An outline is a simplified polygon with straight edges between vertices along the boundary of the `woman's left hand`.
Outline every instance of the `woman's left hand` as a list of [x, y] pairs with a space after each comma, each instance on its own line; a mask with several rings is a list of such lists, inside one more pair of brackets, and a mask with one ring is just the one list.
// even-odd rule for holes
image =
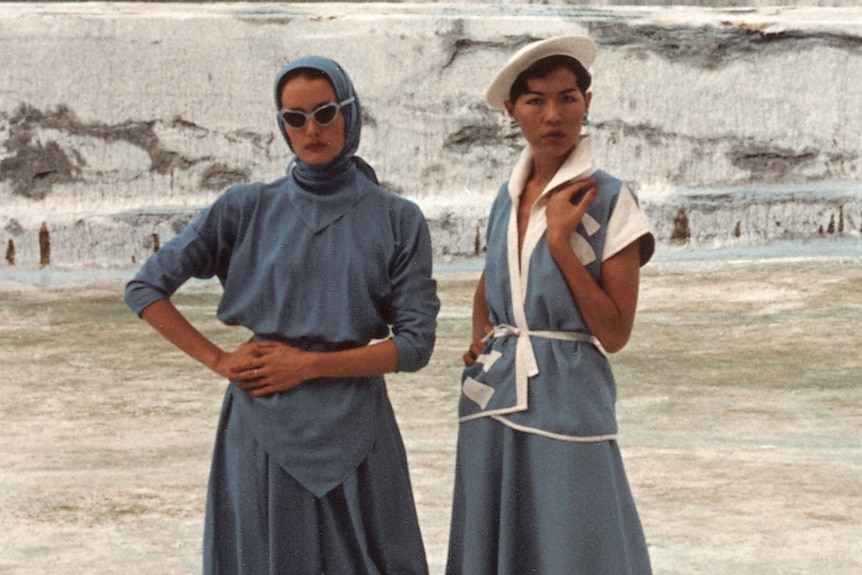
[[232, 379], [236, 381], [239, 388], [246, 391], [253, 397], [260, 397], [292, 389], [307, 380], [315, 377], [311, 371], [311, 359], [314, 353], [301, 350], [280, 342], [268, 341], [246, 343], [241, 349], [246, 357], [231, 369]]
[[[549, 244], [555, 240], [563, 240], [567, 242], [570, 235], [574, 232], [596, 196], [595, 180], [587, 178], [561, 186], [549, 193], [546, 207], [547, 231]], [[574, 198], [583, 191], [583, 195], [579, 201]]]

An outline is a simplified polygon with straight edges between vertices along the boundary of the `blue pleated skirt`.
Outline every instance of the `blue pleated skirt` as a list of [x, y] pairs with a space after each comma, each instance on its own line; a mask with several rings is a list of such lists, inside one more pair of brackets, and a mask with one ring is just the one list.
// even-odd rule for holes
[[391, 409], [383, 410], [387, 416], [380, 421], [373, 449], [363, 463], [340, 485], [321, 497], [315, 497], [269, 457], [252, 435], [236, 411], [231, 409], [233, 399], [228, 392], [223, 405], [217, 435], [208, 490], [204, 536], [203, 575], [262, 575], [427, 574], [428, 568], [414, 505], [403, 442]]
[[460, 424], [450, 543], [446, 573], [452, 575], [647, 575], [651, 572], [646, 542], [616, 442], [572, 443], [516, 431], [491, 418], [482, 418]]

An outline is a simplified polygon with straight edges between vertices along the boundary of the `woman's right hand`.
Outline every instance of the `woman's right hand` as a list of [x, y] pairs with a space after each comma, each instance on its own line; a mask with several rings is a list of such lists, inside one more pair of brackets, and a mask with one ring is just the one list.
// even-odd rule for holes
[[218, 356], [214, 365], [211, 369], [229, 381], [235, 380], [235, 370], [238, 366], [246, 364], [253, 360], [256, 356], [255, 348], [251, 345], [252, 341], [241, 344], [235, 351], [229, 351], [219, 350]]
[[[569, 238], [578, 226], [598, 193], [595, 187], [595, 180], [591, 178], [587, 178], [569, 183], [551, 191], [548, 196], [546, 213], [547, 223], [547, 242], [550, 249], [557, 244], [567, 246]], [[580, 194], [580, 199], [575, 201]]]
[[482, 352], [486, 344], [481, 339], [472, 342], [468, 350], [463, 354], [462, 358], [465, 366], [470, 366], [474, 365], [478, 357]]
[[489, 324], [485, 324], [480, 331], [474, 334], [474, 339], [469, 348], [463, 355], [462, 358], [465, 366], [471, 366], [475, 364], [478, 357], [483, 352], [486, 345], [485, 336], [493, 330], [493, 326]]
[[473, 341], [470, 345], [468, 351], [463, 354], [462, 359], [466, 367], [472, 366], [484, 349], [485, 345], [484, 337], [494, 329], [490, 323], [489, 316], [489, 310], [485, 298], [485, 275], [483, 271], [480, 277], [474, 292], [473, 301], [473, 306], [471, 320]]

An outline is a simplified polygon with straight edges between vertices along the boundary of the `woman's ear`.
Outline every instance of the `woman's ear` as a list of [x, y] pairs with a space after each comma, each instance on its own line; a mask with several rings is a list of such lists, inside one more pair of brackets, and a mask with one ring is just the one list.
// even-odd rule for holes
[[585, 102], [585, 110], [589, 110], [591, 102], [592, 95], [592, 91], [588, 91], [584, 96]]
[[514, 104], [508, 99], [504, 101], [504, 106], [508, 115], [511, 119], [514, 119]]

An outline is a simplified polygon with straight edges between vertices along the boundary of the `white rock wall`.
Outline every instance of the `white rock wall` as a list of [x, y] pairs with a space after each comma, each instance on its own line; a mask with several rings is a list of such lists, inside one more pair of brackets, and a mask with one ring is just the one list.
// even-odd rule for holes
[[692, 242], [757, 241], [778, 237], [808, 237], [829, 232], [829, 218], [843, 217], [842, 233], [858, 235], [862, 226], [860, 151], [862, 147], [862, 7], [731, 9], [538, 6], [517, 4], [0, 4], [0, 241], [14, 240], [18, 263], [39, 262], [36, 235], [43, 220], [52, 231], [52, 259], [58, 265], [119, 265], [142, 261], [152, 250], [153, 232], [163, 241], [232, 182], [280, 177], [290, 156], [275, 126], [271, 80], [288, 60], [312, 52], [334, 57], [350, 72], [363, 103], [365, 119], [361, 152], [388, 187], [420, 203], [431, 221], [437, 254], [473, 254], [491, 200], [521, 145], [502, 114], [483, 105], [483, 92], [494, 71], [524, 42], [561, 33], [587, 33], [599, 43], [590, 129], [603, 167], [635, 184], [662, 240], [669, 240], [679, 208], [687, 210]]

